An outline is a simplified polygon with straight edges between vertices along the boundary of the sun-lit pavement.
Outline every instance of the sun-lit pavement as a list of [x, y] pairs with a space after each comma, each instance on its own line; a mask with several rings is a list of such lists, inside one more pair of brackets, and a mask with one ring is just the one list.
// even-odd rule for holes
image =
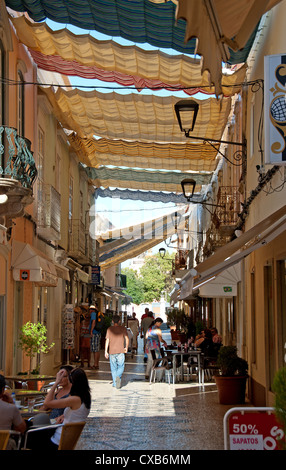
[[180, 383], [175, 385], [166, 383], [157, 383], [150, 385], [145, 379], [145, 369], [141, 344], [139, 343], [139, 354], [133, 357], [127, 354], [125, 371], [122, 381], [122, 387], [118, 390], [112, 386], [109, 363], [101, 351], [100, 371], [92, 371], [86, 370], [92, 392], [92, 405], [89, 417], [76, 449], [82, 450], [121, 451], [132, 450], [223, 450], [224, 446], [223, 431], [223, 416], [231, 406], [219, 405], [215, 383], [206, 384], [204, 390], [195, 383]]

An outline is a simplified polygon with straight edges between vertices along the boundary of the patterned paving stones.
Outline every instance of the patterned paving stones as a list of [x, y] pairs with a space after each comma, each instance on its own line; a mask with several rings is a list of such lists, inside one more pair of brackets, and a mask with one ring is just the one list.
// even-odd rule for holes
[[126, 359], [126, 365], [121, 388], [117, 389], [112, 386], [109, 363], [103, 358], [100, 363], [100, 371], [86, 370], [92, 392], [92, 407], [87, 423], [77, 446], [77, 450], [99, 450], [103, 451], [144, 450], [220, 450], [224, 449], [223, 434], [223, 416], [230, 407], [218, 403], [216, 387], [214, 383], [206, 384], [204, 390], [195, 383], [182, 383], [170, 385], [166, 382], [149, 385], [145, 378], [145, 367], [139, 345], [139, 354], [132, 358], [128, 355]]

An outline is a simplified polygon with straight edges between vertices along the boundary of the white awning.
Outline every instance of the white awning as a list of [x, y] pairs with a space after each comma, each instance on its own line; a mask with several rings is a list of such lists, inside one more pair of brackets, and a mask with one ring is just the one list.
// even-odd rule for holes
[[232, 297], [237, 295], [237, 284], [241, 279], [241, 265], [239, 262], [238, 264], [230, 267], [217, 276], [206, 281], [199, 288], [199, 296], [202, 297], [212, 298], [227, 297]]
[[190, 271], [180, 280], [181, 290], [180, 299], [183, 300], [190, 298], [191, 293], [216, 277], [230, 267], [235, 265], [249, 254], [259, 248], [269, 243], [286, 230], [286, 205], [285, 205], [244, 233], [238, 238], [227, 244], [219, 249], [211, 256], [195, 267], [196, 275], [191, 275]]
[[83, 283], [84, 283], [88, 284], [89, 280], [89, 274], [82, 270], [78, 268], [76, 268], [77, 280]]
[[64, 279], [62, 280], [70, 281], [69, 269], [64, 266], [60, 264], [55, 262], [55, 266], [57, 274], [58, 277]]
[[12, 245], [12, 256], [11, 263], [13, 271], [13, 278], [15, 281], [32, 282], [39, 286], [45, 286], [56, 287], [58, 282], [58, 278], [55, 264], [48, 258], [29, 244], [13, 240]]

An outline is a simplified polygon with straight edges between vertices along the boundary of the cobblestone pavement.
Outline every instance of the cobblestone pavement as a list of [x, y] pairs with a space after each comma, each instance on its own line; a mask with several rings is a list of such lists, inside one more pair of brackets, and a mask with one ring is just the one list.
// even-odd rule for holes
[[142, 350], [139, 343], [138, 355], [127, 355], [124, 375], [122, 379], [122, 387], [117, 389], [112, 386], [109, 362], [105, 358], [102, 350], [99, 371], [86, 370], [92, 392], [92, 405], [88, 420], [77, 446], [78, 450], [124, 451], [133, 450], [179, 450], [224, 450], [223, 425], [223, 416], [230, 407], [218, 404], [218, 396], [214, 382], [205, 384], [204, 390], [194, 382], [186, 382], [173, 385], [166, 382], [157, 382], [150, 385], [145, 379], [145, 367]]

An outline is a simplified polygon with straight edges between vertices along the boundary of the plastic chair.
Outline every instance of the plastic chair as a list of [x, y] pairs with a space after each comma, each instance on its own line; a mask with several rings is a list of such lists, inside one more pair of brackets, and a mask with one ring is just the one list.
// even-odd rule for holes
[[17, 436], [18, 438], [18, 443], [16, 446], [16, 450], [19, 450], [20, 446], [21, 438], [20, 440], [21, 433], [17, 431], [9, 430], [0, 430], [0, 450], [6, 450], [11, 436]]
[[84, 422], [71, 422], [73, 423], [51, 425], [34, 428], [29, 429], [26, 433], [24, 443], [23, 450], [30, 450], [27, 446], [28, 437], [31, 433], [40, 432], [53, 429], [55, 430], [60, 427], [62, 427], [61, 437], [59, 445], [57, 450], [74, 450], [83, 429], [86, 423]]
[[153, 380], [155, 383], [157, 371], [166, 371], [168, 375], [168, 380], [170, 386], [170, 370], [172, 370], [172, 364], [170, 364], [167, 357], [165, 356], [158, 358], [157, 359], [156, 354], [154, 350], [151, 350], [151, 354], [152, 356], [153, 362], [150, 375], [150, 384], [151, 384]]
[[83, 429], [86, 423], [84, 422], [72, 422], [74, 423], [69, 423], [64, 425], [62, 429], [61, 438], [58, 450], [74, 450], [79, 439]]

